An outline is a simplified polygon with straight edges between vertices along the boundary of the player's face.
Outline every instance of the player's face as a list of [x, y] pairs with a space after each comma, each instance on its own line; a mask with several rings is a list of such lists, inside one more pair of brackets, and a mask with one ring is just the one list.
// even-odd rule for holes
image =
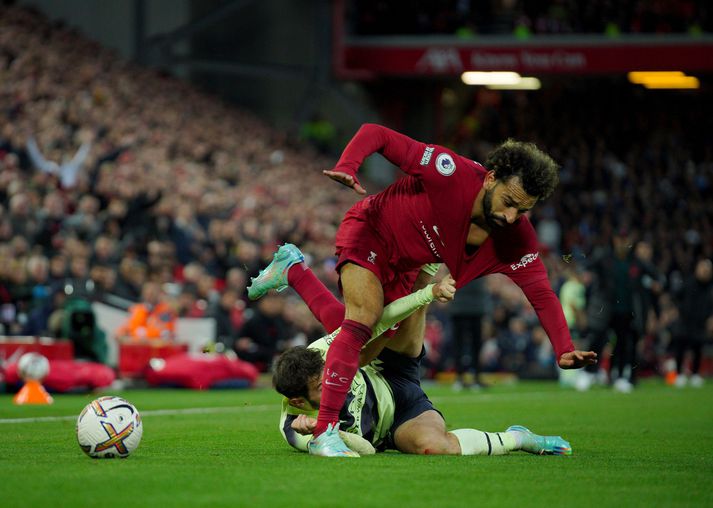
[[486, 179], [485, 192], [483, 198], [483, 211], [485, 220], [490, 227], [503, 227], [514, 222], [531, 209], [538, 199], [529, 195], [523, 188], [519, 177], [512, 177], [506, 181], [496, 180], [491, 171]]
[[307, 400], [314, 409], [318, 409], [320, 405], [322, 390], [322, 374], [319, 375], [312, 378], [308, 383], [308, 393]]

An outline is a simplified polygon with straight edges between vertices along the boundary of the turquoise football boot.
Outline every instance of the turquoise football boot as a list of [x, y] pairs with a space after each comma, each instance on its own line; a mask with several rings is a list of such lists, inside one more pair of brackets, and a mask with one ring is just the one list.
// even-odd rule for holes
[[308, 446], [309, 454], [326, 457], [361, 457], [358, 453], [348, 448], [340, 436], [336, 424], [329, 424], [326, 431], [309, 441]]
[[518, 425], [512, 425], [505, 432], [520, 432], [522, 435], [522, 450], [532, 454], [545, 455], [572, 455], [572, 449], [570, 443], [559, 436], [542, 436], [535, 434], [524, 426]]
[[288, 279], [287, 275], [289, 268], [295, 264], [304, 261], [304, 256], [300, 250], [293, 244], [283, 244], [276, 252], [271, 263], [259, 273], [257, 277], [251, 278], [251, 284], [248, 288], [248, 296], [250, 300], [257, 300], [266, 294], [269, 290], [273, 289], [279, 292], [282, 291], [288, 287]]

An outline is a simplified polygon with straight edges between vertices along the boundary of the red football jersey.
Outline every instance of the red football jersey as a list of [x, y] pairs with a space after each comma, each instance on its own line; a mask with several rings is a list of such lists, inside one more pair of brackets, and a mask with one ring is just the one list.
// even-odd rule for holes
[[503, 273], [512, 279], [522, 290], [534, 308], [553, 345], [558, 359], [562, 353], [574, 350], [560, 302], [550, 287], [545, 267], [539, 258], [537, 236], [527, 217], [523, 216], [512, 224], [493, 229], [482, 245], [470, 255], [465, 251], [474, 201], [481, 189], [487, 170], [481, 164], [465, 158], [442, 146], [425, 144], [381, 126], [366, 123], [348, 144], [334, 170], [354, 176], [365, 158], [377, 151], [410, 176], [399, 180], [380, 193], [369, 197], [355, 205], [381, 237], [391, 265], [399, 271], [407, 272], [431, 262], [444, 262], [460, 288], [477, 277], [495, 273]]

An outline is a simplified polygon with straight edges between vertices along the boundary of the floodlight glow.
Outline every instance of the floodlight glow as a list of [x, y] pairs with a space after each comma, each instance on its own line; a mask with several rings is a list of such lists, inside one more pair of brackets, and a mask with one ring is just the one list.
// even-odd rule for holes
[[631, 83], [642, 85], [648, 89], [696, 89], [700, 87], [700, 81], [695, 77], [686, 75], [681, 71], [653, 71], [651, 72], [637, 71], [628, 73], [628, 78]]
[[487, 85], [488, 89], [509, 90], [537, 90], [541, 88], [541, 83], [539, 79], [535, 77], [522, 77], [519, 82], [514, 84], [494, 85]]
[[698, 78], [691, 76], [683, 76], [675, 79], [646, 82], [642, 84], [648, 89], [697, 89], [701, 86]]
[[515, 72], [505, 72], [495, 71], [491, 72], [477, 71], [469, 71], [463, 73], [461, 77], [463, 83], [470, 85], [514, 85], [520, 82], [521, 76]]
[[634, 71], [628, 73], [628, 78], [631, 83], [638, 84], [643, 84], [651, 81], [684, 77], [684, 73], [680, 71]]

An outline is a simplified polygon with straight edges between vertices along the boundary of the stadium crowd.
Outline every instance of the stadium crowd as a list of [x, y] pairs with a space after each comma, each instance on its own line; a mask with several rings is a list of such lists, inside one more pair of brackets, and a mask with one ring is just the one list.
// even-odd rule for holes
[[349, 17], [353, 32], [357, 35], [422, 35], [426, 34], [453, 35], [466, 38], [481, 35], [514, 34], [523, 37], [535, 34], [606, 34], [610, 36], [629, 34], [688, 33], [695, 35], [713, 30], [708, 3], [702, 0], [690, 0], [684, 1], [664, 0], [652, 1], [630, 0], [615, 2], [600, 0], [581, 2], [570, 0], [542, 1], [508, 0], [451, 0], [444, 2], [424, 2], [365, 0], [355, 0], [349, 3]]
[[[131, 64], [72, 30], [25, 8], [1, 7], [0, 20], [0, 335], [60, 335], [67, 297], [166, 305], [171, 317], [215, 317], [217, 326], [216, 340], [266, 368], [273, 356], [288, 344], [320, 337], [321, 328], [295, 296], [285, 292], [251, 304], [245, 297], [246, 280], [269, 262], [277, 245], [288, 241], [301, 247], [318, 276], [336, 292], [333, 251], [335, 229], [356, 195], [327, 181], [320, 173], [335, 162], [291, 140], [255, 117], [198, 92], [182, 81]], [[536, 93], [479, 97], [448, 143], [461, 153], [480, 157], [497, 142], [507, 137], [536, 141], [562, 163], [561, 185], [555, 196], [532, 212], [553, 286], [560, 291], [574, 336], [585, 343], [598, 334], [604, 347], [613, 324], [600, 316], [605, 307], [627, 290], [634, 300], [611, 312], [628, 314], [643, 355], [637, 363], [619, 366], [619, 376], [633, 377], [631, 370], [661, 371], [660, 358], [686, 334], [679, 314], [689, 276], [699, 260], [713, 258], [713, 202], [707, 198], [713, 184], [713, 149], [704, 140], [712, 121], [685, 96], [671, 96], [667, 102], [622, 86], [605, 98], [590, 87], [574, 84]], [[498, 277], [488, 277], [481, 352], [463, 352], [479, 358], [475, 368], [539, 377], [555, 376], [551, 346], [519, 288]], [[454, 369], [451, 310], [434, 303], [428, 322], [429, 366], [434, 371]], [[622, 239], [626, 274], [611, 287], [603, 283], [609, 276], [596, 260], [612, 258], [614, 238]], [[145, 328], [128, 326], [120, 331], [125, 341], [150, 339]], [[171, 328], [155, 332], [157, 337], [171, 340]], [[711, 294], [710, 276], [702, 291]], [[593, 113], [607, 107], [612, 116]]]

